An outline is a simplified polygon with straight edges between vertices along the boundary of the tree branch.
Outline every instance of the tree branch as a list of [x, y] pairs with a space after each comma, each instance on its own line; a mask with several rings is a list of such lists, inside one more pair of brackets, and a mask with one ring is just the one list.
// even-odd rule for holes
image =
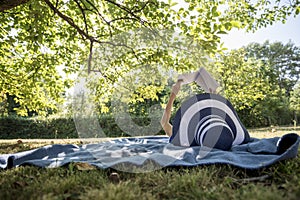
[[146, 3], [140, 8], [136, 10], [131, 11], [134, 13], [142, 12], [141, 11], [149, 4], [154, 4], [153, 1], [149, 0], [151, 1], [144, 2]]
[[78, 0], [74, 0], [79, 8], [82, 14], [84, 20], [85, 28], [86, 33], [88, 34], [88, 26], [85, 13], [84, 9], [83, 9]]
[[104, 18], [97, 8], [93, 3], [88, 0], [86, 0], [87, 3], [93, 7], [93, 8], [103, 21], [108, 25], [109, 25], [108, 21]]
[[[106, 44], [114, 46], [124, 47], [129, 49], [133, 54], [136, 58], [138, 61], [139, 59], [134, 50], [134, 48], [122, 43], [115, 43], [108, 41], [101, 41], [94, 37], [88, 34], [86, 26], [86, 31], [82, 30], [73, 20], [73, 19], [59, 11], [56, 6], [53, 5], [50, 1], [51, 0], [44, 0], [44, 1], [50, 8], [56, 14], [65, 21], [79, 33], [83, 39], [84, 40], [86, 39], [90, 41], [90, 48], [88, 64], [88, 70], [89, 74], [92, 70], [91, 67], [93, 48], [93, 43], [95, 42], [101, 44]], [[122, 9], [129, 13], [135, 17], [135, 19], [139, 18], [133, 13], [125, 7], [118, 4], [116, 4], [122, 7]], [[93, 4], [87, 0], [87, 1], [97, 12], [99, 16], [103, 16], [101, 14]], [[102, 19], [108, 24], [106, 25], [110, 25], [110, 22], [106, 21], [103, 17]], [[84, 12], [82, 7], [80, 6], [81, 11]], [[76, 3], [80, 3], [76, 0]], [[85, 22], [86, 24], [86, 19]]]
[[89, 52], [88, 67], [88, 74], [90, 74], [91, 70], [92, 59], [93, 49], [93, 41], [91, 41], [90, 44], [90, 50], [89, 51], [91, 52]]
[[111, 0], [104, 0], [114, 5], [122, 10], [126, 12], [135, 18], [139, 20], [139, 21], [143, 24], [148, 22], [144, 20], [136, 15], [136, 14], [126, 7], [116, 2], [114, 2]]
[[[99, 17], [110, 27], [111, 27], [111, 25], [103, 16], [99, 11], [95, 5], [91, 2], [88, 0], [86, 0], [87, 3], [92, 6], [92, 8], [96, 11], [96, 15], [97, 13]], [[110, 29], [109, 30], [111, 38], [112, 37], [112, 33]]]
[[137, 19], [136, 18], [128, 17], [118, 17], [120, 18], [116, 18], [109, 21], [107, 22], [110, 24], [113, 22], [120, 20], [133, 20], [137, 21]]
[[91, 40], [93, 40], [91, 36], [90, 36], [85, 32], [78, 26], [74, 23], [73, 19], [67, 16], [62, 13], [48, 0], [44, 0], [44, 1], [50, 8], [50, 9], [54, 11], [54, 13], [55, 13], [64, 20], [71, 26], [76, 29], [77, 32], [84, 38]]

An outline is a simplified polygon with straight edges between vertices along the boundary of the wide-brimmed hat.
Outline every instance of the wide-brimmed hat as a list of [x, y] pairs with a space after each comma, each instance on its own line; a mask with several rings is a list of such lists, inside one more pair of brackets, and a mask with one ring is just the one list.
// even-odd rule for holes
[[185, 101], [177, 112], [173, 121], [173, 127], [172, 134], [170, 141], [172, 144], [182, 146], [204, 146], [226, 150], [230, 149], [232, 145], [236, 145], [248, 142], [250, 139], [249, 133], [241, 122], [231, 103], [226, 99], [220, 95], [208, 93], [204, 93], [192, 97]]

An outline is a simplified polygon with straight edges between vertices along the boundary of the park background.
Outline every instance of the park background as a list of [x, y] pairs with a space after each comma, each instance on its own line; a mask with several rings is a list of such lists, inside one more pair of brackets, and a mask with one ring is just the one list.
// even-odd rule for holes
[[[156, 2], [155, 6], [149, 3], [127, 1], [122, 4], [110, 2], [97, 2], [94, 4], [106, 9], [98, 9], [90, 2], [72, 1], [58, 1], [55, 7], [52, 1], [26, 3], [19, 7], [7, 9], [1, 13], [1, 57], [0, 138], [73, 138], [79, 137], [74, 122], [74, 112], [72, 91], [79, 75], [88, 79], [93, 74], [101, 74], [90, 78], [95, 81], [89, 84], [94, 90], [94, 101], [99, 122], [106, 136], [129, 136], [130, 132], [124, 133], [116, 123], [114, 115], [115, 109], [112, 105], [115, 84], [119, 79], [127, 76], [128, 72], [159, 63], [168, 72], [172, 71], [174, 77], [168, 79], [152, 77], [146, 83], [141, 81], [126, 103], [129, 107], [130, 116], [138, 126], [147, 126], [149, 122], [150, 106], [159, 105], [163, 108], [166, 104], [172, 83], [177, 74], [198, 70], [200, 66], [185, 59], [187, 52], [171, 57], [164, 49], [154, 52], [148, 49], [133, 53], [109, 63], [100, 59], [100, 64], [95, 60], [101, 52], [101, 43], [115, 40], [116, 36], [141, 28], [151, 29], [151, 28], [171, 30], [193, 39], [201, 48], [198, 53], [208, 55], [213, 62], [204, 62], [200, 64], [207, 68], [221, 84], [222, 88], [220, 93], [231, 101], [242, 121], [248, 128], [261, 127], [286, 126], [296, 127], [299, 120], [300, 101], [299, 66], [300, 61], [299, 32], [299, 11], [298, 2], [266, 1], [249, 3], [241, 2], [234, 6], [235, 1], [229, 2], [219, 1], [202, 3], [177, 1]], [[182, 96], [175, 102], [175, 111], [188, 94], [183, 92]], [[140, 11], [130, 12], [130, 8], [142, 6]], [[193, 93], [204, 92], [199, 88], [192, 86]], [[162, 113], [158, 113], [155, 118], [160, 118]], [[119, 14], [114, 8], [122, 9]], [[93, 53], [93, 60], [88, 59]], [[154, 134], [164, 134], [160, 131]], [[138, 61], [137, 56], [143, 59]], [[148, 73], [152, 71], [145, 68]]]
[[[300, 90], [299, 77], [299, 27], [300, 4], [298, 0], [282, 1], [272, 0], [243, 1], [239, 0], [195, 1], [185, 0], [185, 6], [180, 5], [183, 1], [168, 1], [104, 0], [0, 0], [0, 154], [19, 152], [57, 143], [81, 145], [82, 140], [64, 140], [79, 137], [74, 123], [73, 110], [68, 94], [74, 84], [74, 74], [81, 72], [86, 78], [88, 70], [103, 70], [103, 76], [97, 76], [99, 81], [94, 84], [96, 90], [97, 117], [107, 136], [126, 136], [115, 123], [110, 104], [114, 81], [140, 66], [133, 52], [109, 67], [105, 65], [95, 69], [89, 65], [88, 58], [94, 48], [94, 57], [101, 42], [111, 41], [111, 37], [139, 28], [178, 31], [194, 39], [201, 47], [198, 53], [211, 56], [214, 63], [205, 67], [222, 83], [222, 94], [231, 100], [250, 133], [258, 138], [279, 136], [291, 132], [299, 133]], [[279, 162], [269, 167], [258, 170], [246, 170], [227, 165], [213, 165], [190, 168], [167, 168], [143, 174], [127, 173], [110, 169], [104, 170], [82, 163], [74, 163], [58, 168], [41, 168], [30, 166], [22, 166], [12, 169], [0, 170], [0, 199], [241, 199], [285, 199], [298, 200], [300, 195], [300, 158], [296, 158]], [[127, 103], [131, 106], [131, 117], [141, 125], [149, 123], [148, 114], [150, 105], [165, 105], [173, 79], [159, 79], [166, 82], [159, 84], [135, 85], [141, 89], [131, 97]], [[169, 56], [166, 51], [152, 51], [147, 49], [136, 52], [145, 64], [162, 63], [168, 71], [168, 66], [178, 73], [193, 71], [199, 69], [184, 59], [186, 53], [177, 57]], [[24, 138], [52, 138], [30, 141]], [[197, 87], [192, 87], [197, 92], [203, 92]], [[176, 106], [180, 106], [180, 101], [176, 101]], [[226, 49], [220, 46], [223, 41]], [[189, 24], [184, 20], [189, 18]]]

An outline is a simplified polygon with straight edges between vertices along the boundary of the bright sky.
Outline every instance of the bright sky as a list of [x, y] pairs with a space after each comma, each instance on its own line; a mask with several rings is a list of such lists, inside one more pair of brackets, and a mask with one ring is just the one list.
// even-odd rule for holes
[[292, 17], [293, 16], [289, 17], [285, 24], [279, 22], [267, 27], [268, 28], [263, 28], [259, 30], [254, 33], [247, 33], [243, 30], [232, 30], [228, 35], [224, 35], [221, 40], [226, 48], [230, 49], [234, 49], [239, 48], [253, 42], [263, 43], [264, 41], [268, 40], [272, 42], [278, 41], [284, 44], [288, 43], [289, 41], [293, 42], [296, 46], [300, 46], [300, 18], [299, 14], [296, 18]]

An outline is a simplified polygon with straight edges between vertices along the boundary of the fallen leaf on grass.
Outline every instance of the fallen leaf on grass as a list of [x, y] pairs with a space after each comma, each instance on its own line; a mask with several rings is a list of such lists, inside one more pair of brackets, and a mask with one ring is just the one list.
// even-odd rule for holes
[[75, 163], [74, 166], [75, 166], [77, 170], [83, 171], [92, 170], [96, 169], [96, 167], [87, 163]]

